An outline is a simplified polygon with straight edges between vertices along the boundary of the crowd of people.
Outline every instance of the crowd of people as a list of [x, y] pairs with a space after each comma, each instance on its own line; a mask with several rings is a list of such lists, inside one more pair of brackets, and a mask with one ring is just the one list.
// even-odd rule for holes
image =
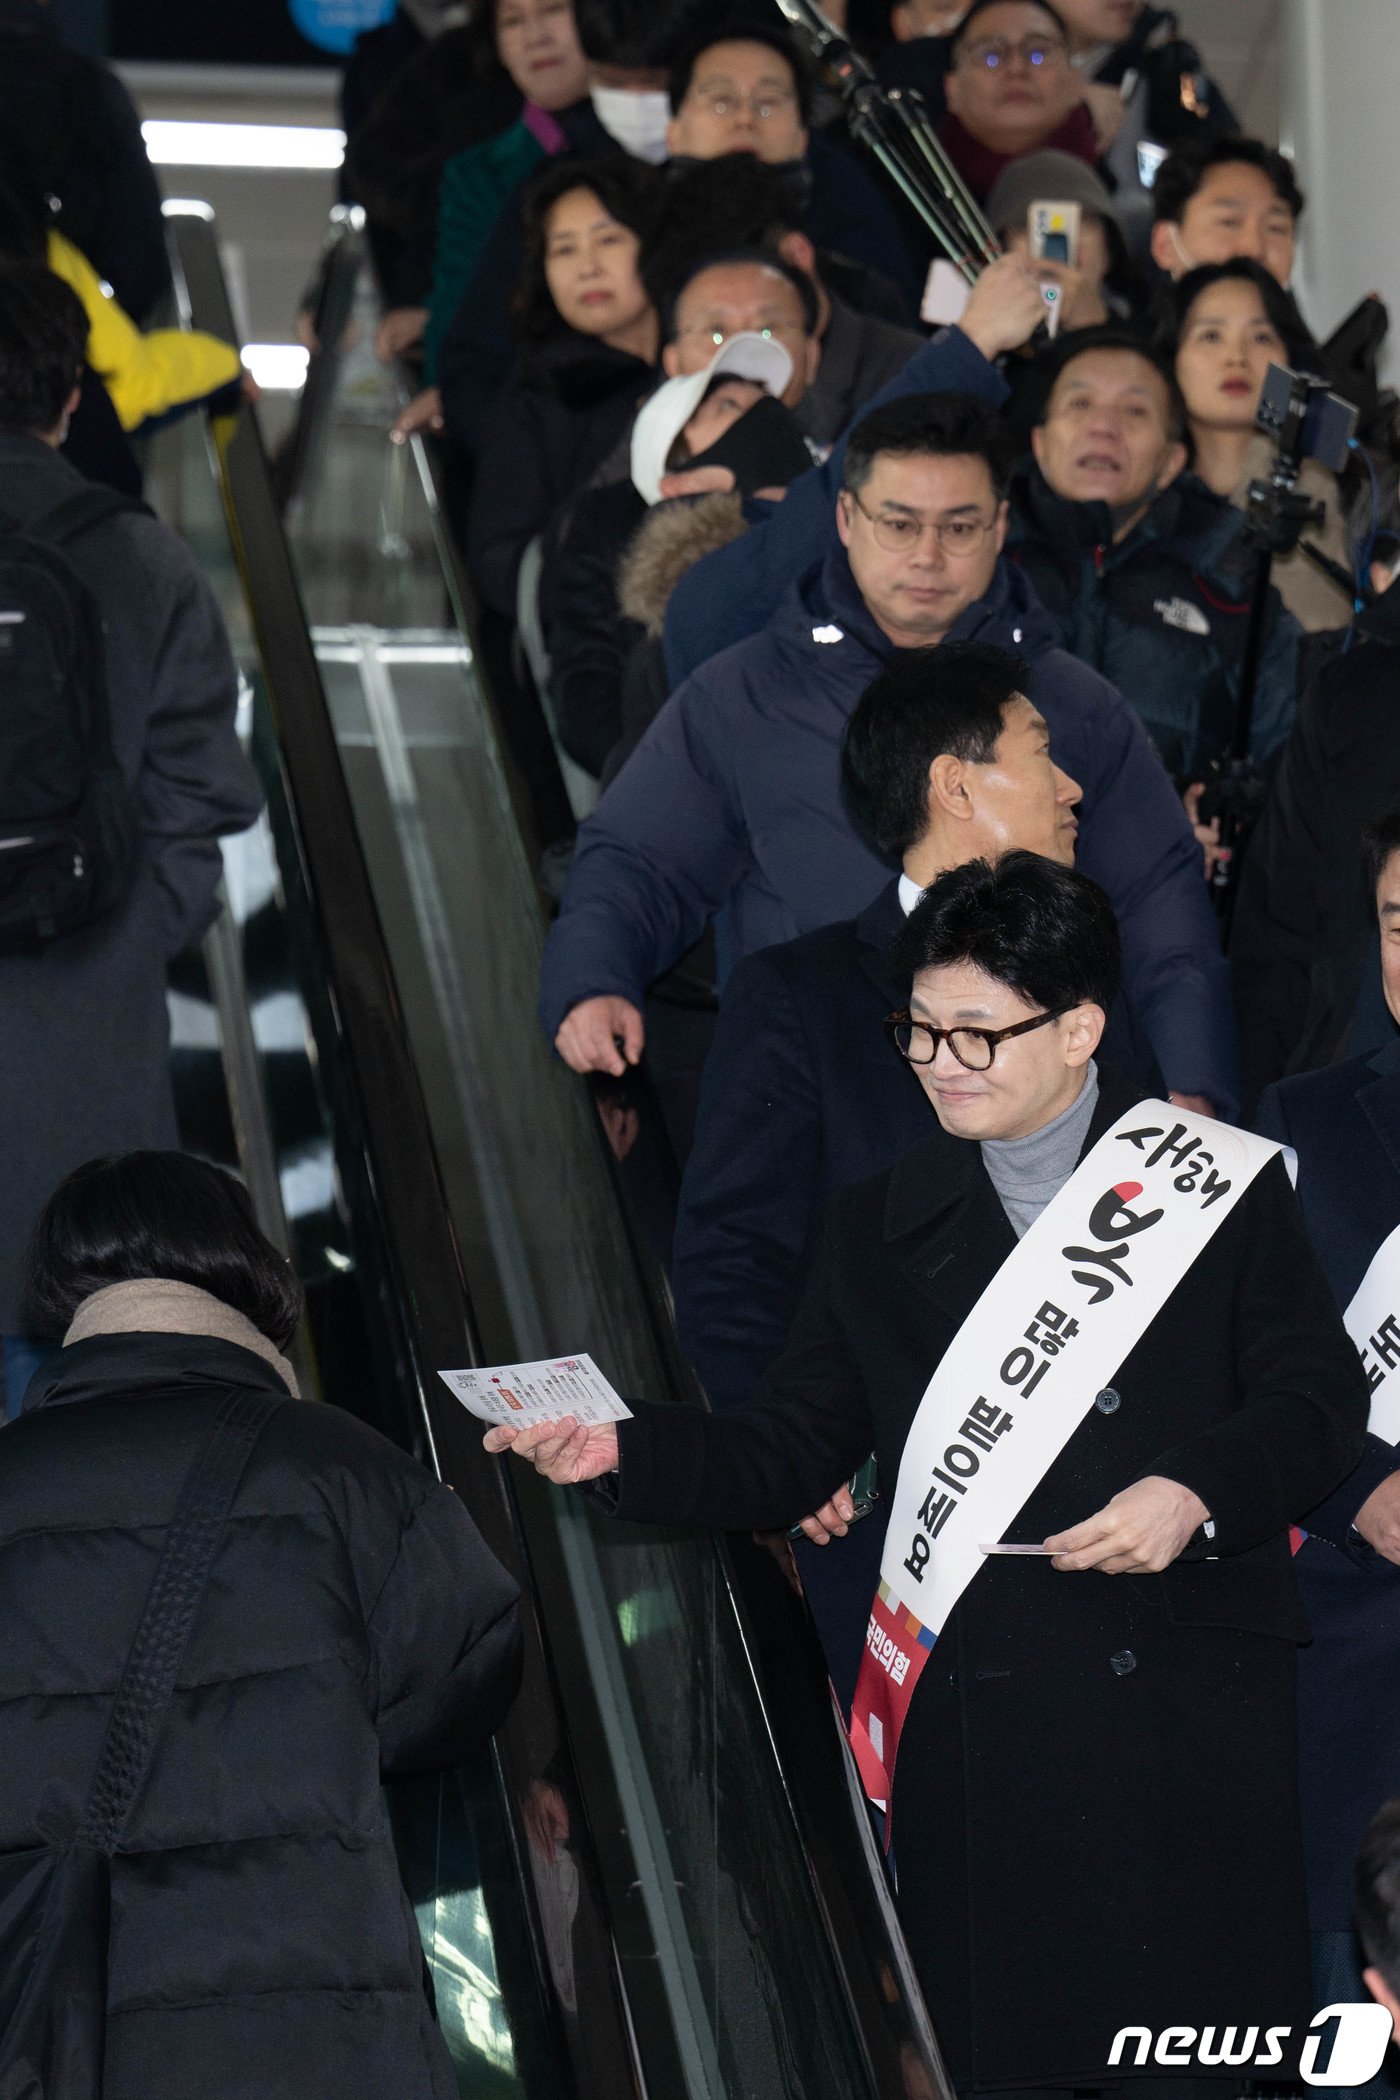
[[[1371, 1996], [1400, 2012], [1400, 1399], [1400, 753], [1389, 682], [1400, 666], [1400, 412], [1375, 371], [1385, 311], [1308, 315], [1291, 291], [1304, 191], [1288, 157], [1249, 135], [1172, 14], [1137, 0], [851, 0], [829, 7], [887, 92], [914, 95], [1001, 250], [969, 286], [933, 270], [929, 229], [848, 129], [837, 85], [768, 0], [476, 0], [469, 13], [414, 0], [347, 67], [345, 195], [362, 206], [383, 311], [374, 346], [406, 381], [391, 440], [430, 443], [477, 603], [479, 656], [522, 788], [551, 914], [538, 998], [544, 1036], [606, 1104], [634, 1085], [659, 1105], [681, 1192], [662, 1241], [677, 1333], [709, 1409], [629, 1399], [629, 1419], [488, 1435], [615, 1518], [762, 1533], [809, 1604], [951, 2079], [959, 2093], [1078, 2093], [1295, 2077], [1313, 2013]], [[9, 1130], [0, 1247], [6, 1414], [0, 1545], [22, 1634], [0, 1696], [10, 1760], [0, 1859], [54, 1840], [53, 1773], [80, 1807], [151, 1571], [232, 1411], [254, 1453], [226, 1485], [235, 1524], [199, 1667], [228, 1688], [213, 1720], [185, 1688], [154, 1776], [178, 1807], [137, 1806], [113, 1959], [109, 2090], [172, 2098], [228, 2057], [263, 2066], [268, 2091], [300, 2051], [306, 2093], [448, 2090], [370, 1812], [376, 1774], [445, 1764], [504, 1710], [519, 1662], [513, 1589], [456, 1503], [366, 1431], [301, 1423], [287, 1350], [300, 1307], [234, 1185], [174, 1152], [164, 974], [216, 911], [220, 837], [254, 820], [260, 795], [234, 731], [235, 670], [209, 589], [180, 541], [142, 508], [135, 436], [241, 385], [227, 346], [152, 325], [166, 281], [158, 196], [115, 78], [64, 53], [39, 0], [0, 0], [0, 985]], [[1340, 448], [1292, 462], [1293, 530], [1262, 553], [1276, 452], [1259, 412], [1274, 371], [1348, 404]], [[283, 1722], [260, 1734], [259, 1680], [285, 1670], [316, 1679], [295, 1727], [345, 1742], [333, 1775], [283, 1770]], [[181, 2027], [208, 1948], [157, 1961], [162, 1907], [227, 1909], [223, 1990]], [[232, 1728], [248, 1759], [242, 1798], [178, 1794], [207, 1728]], [[342, 1925], [309, 1959], [255, 1922], [331, 1903]], [[80, 1600], [83, 1638], [54, 1632], [62, 1598]]]

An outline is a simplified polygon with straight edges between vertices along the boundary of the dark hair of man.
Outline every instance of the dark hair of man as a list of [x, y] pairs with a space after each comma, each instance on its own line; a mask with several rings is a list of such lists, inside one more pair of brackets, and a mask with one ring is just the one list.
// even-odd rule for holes
[[46, 436], [57, 427], [84, 366], [90, 324], [81, 302], [70, 287], [39, 263], [0, 261], [0, 430]]
[[1363, 1838], [1356, 1860], [1354, 1888], [1356, 1927], [1368, 1964], [1378, 1969], [1392, 1990], [1400, 1994], [1400, 1800], [1391, 1800], [1381, 1808]]
[[803, 128], [811, 123], [814, 86], [804, 57], [785, 27], [756, 13], [728, 15], [713, 25], [708, 19], [691, 35], [678, 51], [671, 68], [668, 92], [673, 113], [679, 110], [691, 86], [696, 68], [706, 53], [720, 44], [744, 42], [766, 46], [782, 60], [791, 76]]
[[980, 458], [987, 464], [998, 502], [1007, 494], [1014, 454], [1011, 443], [998, 417], [979, 398], [956, 392], [905, 396], [867, 414], [854, 428], [847, 442], [843, 468], [843, 488], [857, 494], [867, 483], [878, 455]]
[[1268, 320], [1283, 342], [1289, 365], [1321, 371], [1319, 351], [1292, 298], [1265, 267], [1253, 259], [1242, 257], [1196, 267], [1177, 282], [1164, 287], [1159, 329], [1154, 346], [1160, 356], [1174, 364], [1194, 305], [1202, 294], [1221, 281], [1238, 280], [1252, 284], [1259, 293]]
[[291, 1341], [302, 1313], [302, 1290], [291, 1264], [261, 1235], [246, 1191], [232, 1176], [199, 1159], [177, 1152], [141, 1151], [93, 1160], [69, 1175], [49, 1198], [32, 1235], [27, 1257], [26, 1310], [31, 1332], [61, 1337], [84, 1299], [110, 1285], [159, 1278], [195, 1286], [246, 1316], [261, 1333], [282, 1349]]
[[[949, 47], [950, 64], [955, 63], [959, 52], [977, 18], [992, 7], [1008, 4], [1008, 0], [974, 0], [951, 36]], [[1051, 20], [1068, 48], [1069, 34], [1065, 21], [1050, 0], [1017, 0], [1017, 4], [1033, 5]]]
[[1166, 416], [1168, 436], [1174, 442], [1189, 443], [1186, 408], [1171, 364], [1150, 344], [1130, 329], [1112, 324], [1070, 332], [1045, 355], [1043, 393], [1036, 424], [1043, 424], [1049, 412], [1050, 400], [1060, 380], [1079, 357], [1096, 351], [1130, 354], [1149, 366], [1161, 381], [1166, 393]]
[[898, 861], [928, 829], [929, 770], [936, 758], [945, 755], [973, 764], [990, 763], [1002, 732], [1006, 707], [1017, 694], [1024, 693], [1030, 670], [1024, 659], [986, 644], [950, 642], [935, 647], [898, 651], [864, 691], [845, 729], [841, 766], [843, 793], [854, 822], [879, 853]]
[[580, 46], [590, 63], [640, 71], [661, 71], [669, 69], [681, 45], [692, 32], [700, 10], [697, 0], [575, 0], [574, 15]]
[[1400, 804], [1396, 804], [1370, 821], [1364, 828], [1362, 842], [1363, 860], [1368, 896], [1373, 898], [1384, 870], [1392, 855], [1400, 851]]
[[1121, 943], [1113, 906], [1105, 892], [1083, 873], [1019, 848], [1001, 855], [997, 861], [974, 860], [944, 872], [932, 883], [892, 946], [889, 960], [900, 981], [910, 984], [920, 971], [967, 962], [1043, 1011], [1060, 1012], [1089, 1001], [1106, 1010], [1117, 993], [1121, 975]]
[[1185, 140], [1172, 149], [1160, 166], [1152, 186], [1153, 221], [1180, 224], [1190, 202], [1212, 169], [1229, 164], [1245, 164], [1263, 173], [1296, 221], [1305, 209], [1305, 197], [1298, 184], [1291, 162], [1279, 150], [1252, 137], [1215, 135]]
[[663, 190], [660, 212], [641, 259], [642, 277], [659, 312], [668, 308], [675, 285], [689, 276], [695, 259], [719, 251], [775, 246], [785, 234], [803, 229], [806, 212], [805, 185], [790, 167], [764, 164], [747, 153], [730, 153], [706, 160], [673, 158], [662, 166]]
[[775, 249], [764, 246], [731, 248], [697, 256], [676, 282], [662, 309], [661, 330], [663, 342], [675, 340], [678, 306], [685, 293], [700, 275], [712, 269], [735, 267], [757, 267], [776, 273], [792, 287], [800, 303], [804, 335], [815, 336], [819, 322], [820, 309], [815, 285], [807, 274], [790, 263]]
[[579, 157], [551, 160], [526, 184], [522, 204], [525, 258], [512, 309], [516, 332], [523, 341], [541, 342], [564, 326], [550, 292], [545, 269], [547, 220], [553, 207], [563, 197], [577, 190], [591, 190], [607, 213], [645, 242], [653, 229], [660, 206], [663, 186], [660, 170], [631, 156], [619, 155], [593, 159]]

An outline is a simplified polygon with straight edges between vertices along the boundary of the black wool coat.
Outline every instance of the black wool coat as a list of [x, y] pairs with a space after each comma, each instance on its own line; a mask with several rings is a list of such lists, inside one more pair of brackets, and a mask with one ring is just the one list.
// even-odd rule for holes
[[[455, 2100], [457, 2082], [424, 1995], [420, 1941], [380, 1806], [380, 1778], [453, 1765], [503, 1717], [519, 1675], [516, 1587], [482, 1543], [459, 1500], [414, 1462], [338, 1408], [288, 1399], [265, 1424], [238, 1490], [147, 1778], [113, 1867], [106, 2094], [112, 2100], [240, 2100], [252, 2093], [326, 2100]], [[30, 1387], [24, 1415], [0, 1431], [0, 1850], [29, 1847], [70, 1830], [84, 1801], [109, 1711], [186, 1469], [211, 1416], [231, 1386], [281, 1391], [276, 1373], [255, 1354], [220, 1339], [134, 1334], [90, 1339], [61, 1352]]]
[[[1308, 1534], [1294, 1565], [1315, 1638], [1300, 1656], [1299, 1701], [1300, 1776], [1310, 1921], [1314, 1931], [1348, 1932], [1353, 1916], [1353, 1865], [1361, 1838], [1383, 1803], [1400, 1793], [1400, 1711], [1393, 1692], [1400, 1675], [1400, 1568], [1379, 1555], [1351, 1528], [1364, 1501], [1400, 1467], [1400, 1449], [1369, 1433], [1360, 1464], [1305, 1522]], [[1400, 1222], [1400, 1046], [1399, 1042], [1374, 1055], [1290, 1078], [1267, 1091], [1260, 1103], [1256, 1127], [1298, 1152], [1298, 1195], [1314, 1246], [1340, 1309], [1348, 1307], [1379, 1247]]]
[[[673, 1240], [671, 1280], [678, 1337], [717, 1411], [745, 1408], [786, 1341], [820, 1245], [825, 1208], [839, 1189], [889, 1168], [936, 1125], [934, 1113], [914, 1071], [887, 1041], [880, 1023], [908, 998], [888, 967], [887, 950], [906, 920], [893, 879], [860, 916], [746, 956], [728, 979], [703, 1077], [694, 1144], [685, 1169]], [[891, 1478], [875, 1511], [834, 1550], [797, 1543], [797, 1560], [836, 1689], [849, 1709], [880, 1559]], [[1120, 995], [1110, 1016], [1104, 1055], [1151, 1091], [1164, 1091], [1151, 1049]]]
[[[1161, 1576], [1060, 1575], [1044, 1559], [991, 1559], [952, 1612], [914, 1694], [895, 1770], [893, 1817], [901, 1916], [952, 2077], [960, 2088], [1103, 2084], [1114, 2033], [1125, 2024], [1307, 2027], [1310, 1991], [1296, 1773], [1295, 1645], [1308, 1636], [1291, 1566], [1286, 1528], [1342, 1479], [1361, 1453], [1366, 1407], [1365, 1381], [1308, 1240], [1281, 1161], [1271, 1161], [1231, 1212], [1018, 1516], [1009, 1536], [1029, 1543], [1087, 1517], [1148, 1473], [1177, 1479], [1201, 1495], [1217, 1527]], [[890, 1481], [930, 1374], [1016, 1240], [974, 1145], [936, 1131], [885, 1173], [842, 1193], [788, 1347], [745, 1414], [723, 1417], [644, 1403], [620, 1429], [620, 1473], [596, 1491], [620, 1516], [728, 1528], [780, 1528], [820, 1504], [872, 1446]], [[1086, 1150], [1138, 1095], [1106, 1071]]]

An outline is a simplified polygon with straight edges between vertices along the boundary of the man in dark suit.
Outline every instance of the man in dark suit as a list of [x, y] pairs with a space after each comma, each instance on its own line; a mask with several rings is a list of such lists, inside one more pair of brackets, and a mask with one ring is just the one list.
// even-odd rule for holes
[[[634, 1401], [632, 1420], [489, 1431], [488, 1450], [515, 1449], [557, 1483], [598, 1481], [592, 1492], [618, 1517], [726, 1528], [779, 1528], [819, 1505], [872, 1446], [892, 1482], [911, 1443], [915, 1494], [923, 1487], [927, 1383], [958, 1339], [958, 1374], [1005, 1395], [1013, 1358], [997, 1374], [1003, 1312], [1024, 1310], [1003, 1269], [1064, 1295], [1038, 1315], [1076, 1318], [1059, 1392], [1076, 1394], [1065, 1440], [1040, 1464], [1011, 1459], [1019, 1505], [989, 1532], [931, 1521], [932, 1588], [955, 1562], [964, 1569], [911, 1694], [890, 1803], [903, 1924], [951, 2076], [960, 2093], [1112, 2085], [1115, 2063], [1146, 2064], [1120, 2031], [1129, 2026], [1190, 2079], [1240, 2079], [1219, 2055], [1225, 2027], [1286, 2079], [1310, 2012], [1296, 1773], [1294, 1644], [1306, 1638], [1286, 1533], [1354, 1467], [1363, 1441], [1366, 1383], [1308, 1240], [1281, 1158], [1225, 1127], [1151, 1101], [1093, 1060], [1118, 980], [1119, 936], [1109, 899], [1075, 870], [1017, 851], [943, 873], [910, 918], [900, 952], [910, 1002], [893, 1033], [933, 1102], [937, 1125], [890, 1170], [839, 1195], [790, 1344], [742, 1415]], [[1057, 1246], [1061, 1225], [1093, 1198], [1089, 1235], [1165, 1225], [1159, 1291], [1150, 1292], [1144, 1240], [1116, 1247], [1137, 1294], [1055, 1266], [1089, 1250]], [[1234, 1197], [1201, 1240], [1200, 1178], [1165, 1179], [1207, 1136]], [[1012, 1429], [1031, 1443], [1051, 1402], [1025, 1388]], [[1109, 1298], [1125, 1325], [1098, 1356], [1093, 1307]], [[1100, 1213], [1138, 1199], [1150, 1171], [1152, 1211]], [[983, 1558], [968, 1543], [989, 1538], [1024, 1548]], [[967, 1337], [998, 1337], [985, 1373]], [[1133, 1178], [1095, 1194], [1130, 1159]], [[1075, 1167], [1108, 1140], [1084, 1178]]]
[[[1317, 2003], [1362, 1998], [1361, 1955], [1352, 1930], [1352, 1867], [1362, 1835], [1382, 1804], [1400, 1793], [1400, 1720], [1393, 1692], [1400, 1668], [1400, 1459], [1391, 1422], [1368, 1434], [1362, 1461], [1323, 1507], [1304, 1520], [1308, 1533], [1294, 1564], [1315, 1637], [1300, 1659], [1300, 1773]], [[1261, 1098], [1257, 1127], [1298, 1153], [1298, 1191], [1309, 1232], [1340, 1310], [1348, 1311], [1381, 1248], [1400, 1225], [1400, 1038], [1377, 1052], [1280, 1081]], [[1373, 823], [1366, 835], [1367, 879], [1379, 919], [1383, 990], [1391, 1015], [1400, 1020], [1400, 807]], [[1371, 1367], [1384, 1369], [1387, 1336]], [[1400, 2083], [1388, 2075], [1378, 2091], [1397, 2091]]]

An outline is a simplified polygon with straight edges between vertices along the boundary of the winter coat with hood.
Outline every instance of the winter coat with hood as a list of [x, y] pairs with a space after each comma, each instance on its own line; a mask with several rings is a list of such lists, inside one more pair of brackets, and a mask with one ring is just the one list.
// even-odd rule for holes
[[[858, 836], [841, 800], [840, 753], [845, 726], [861, 694], [893, 650], [861, 600], [842, 549], [793, 587], [778, 616], [763, 633], [710, 661], [675, 692], [581, 831], [569, 882], [543, 958], [540, 1017], [551, 1039], [570, 1008], [588, 997], [614, 994], [640, 1005], [647, 986], [683, 954], [717, 913], [721, 973], [744, 954], [862, 912], [888, 880], [890, 870]], [[1133, 713], [1101, 676], [1064, 654], [1023, 576], [1002, 562], [987, 595], [958, 620], [949, 637], [995, 643], [1030, 658], [1029, 694], [1049, 722], [1054, 757], [1083, 787], [1078, 864], [1112, 896], [1124, 934], [1126, 990], [1173, 1089], [1205, 1095], [1228, 1113], [1238, 1090], [1225, 968], [1201, 873], [1199, 851], [1172, 786]]]
[[60, 1350], [29, 1387], [22, 1416], [0, 1431], [0, 1572], [6, 1633], [0, 1703], [0, 1849], [22, 1849], [72, 1829], [98, 1756], [109, 1709], [187, 1468], [211, 1421], [231, 1389], [285, 1394], [259, 1434], [216, 1548], [209, 1581], [145, 1780], [113, 1864], [105, 2080], [106, 2100], [235, 2100], [252, 2093], [328, 2100], [455, 2100], [456, 2079], [424, 1994], [421, 1945], [381, 1805], [380, 1779], [456, 1765], [502, 1718], [519, 1676], [516, 1587], [484, 1545], [457, 1496], [370, 1429], [335, 1407], [290, 1399], [258, 1333], [233, 1313], [250, 1338], [244, 1347], [218, 1331], [95, 1333]]
[[[1107, 505], [1071, 501], [1055, 493], [1037, 467], [1029, 466], [1014, 480], [1007, 554], [1029, 577], [1065, 649], [1103, 673], [1135, 708], [1168, 771], [1182, 785], [1203, 779], [1210, 762], [1227, 754], [1232, 733], [1256, 557], [1243, 538], [1240, 514], [1188, 474], [1162, 492], [1132, 531], [1116, 545]], [[1299, 627], [1273, 591], [1252, 721], [1251, 756], [1261, 770], [1283, 743], [1294, 719]]]

